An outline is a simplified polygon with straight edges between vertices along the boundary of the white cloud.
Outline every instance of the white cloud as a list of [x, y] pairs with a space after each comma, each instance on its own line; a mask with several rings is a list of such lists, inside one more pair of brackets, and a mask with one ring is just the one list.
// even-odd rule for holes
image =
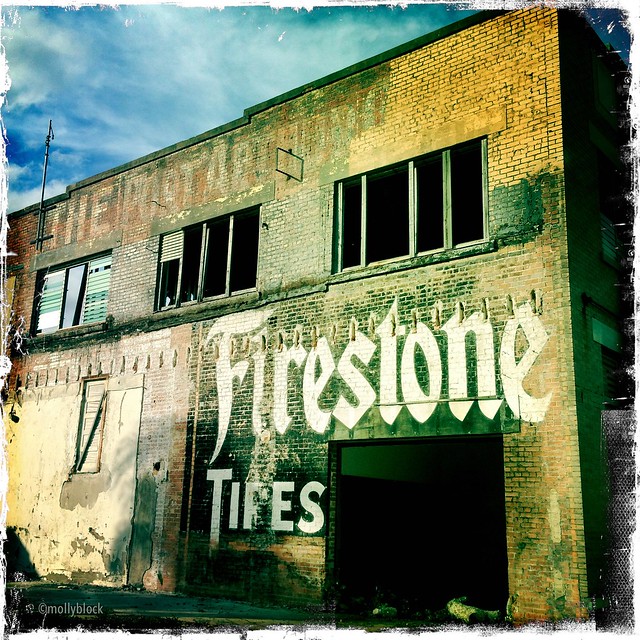
[[87, 62], [89, 58], [87, 43], [70, 28], [63, 25], [52, 29], [42, 13], [34, 11], [21, 12], [19, 20], [3, 29], [2, 39], [7, 51], [7, 57], [13, 85], [8, 97], [8, 103], [11, 110], [18, 110], [46, 103], [61, 86], [70, 85], [81, 80], [87, 71]]
[[56, 135], [51, 148], [50, 180], [64, 186], [193, 136], [242, 116], [242, 110], [440, 26], [446, 9], [433, 7], [427, 12], [413, 6], [412, 11], [382, 7], [337, 7], [311, 11], [275, 10], [263, 6], [214, 9], [123, 5], [119, 9], [87, 7], [72, 12], [56, 8], [20, 9], [20, 25], [4, 27], [3, 34], [13, 84], [2, 112], [10, 142], [10, 160], [26, 168], [10, 185], [11, 204], [31, 204], [41, 178], [41, 165], [48, 120], [52, 118]]
[[7, 170], [6, 174], [9, 181], [17, 180], [24, 176], [28, 174], [30, 170], [28, 167], [15, 164], [10, 164], [7, 166]]
[[[23, 191], [9, 189], [8, 207], [7, 212], [17, 211], [28, 206], [39, 203], [41, 196], [41, 185], [39, 186], [30, 188]], [[49, 198], [65, 192], [67, 184], [63, 181], [57, 180], [47, 182], [45, 193], [45, 198]]]

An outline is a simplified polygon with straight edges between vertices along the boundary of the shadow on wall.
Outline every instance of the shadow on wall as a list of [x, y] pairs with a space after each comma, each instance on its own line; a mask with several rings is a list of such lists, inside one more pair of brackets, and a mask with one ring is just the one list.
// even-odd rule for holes
[[106, 575], [111, 579], [121, 579], [124, 584], [126, 579], [129, 539], [129, 531], [126, 527], [113, 540], [111, 547], [111, 554], [107, 550], [107, 546], [105, 543], [102, 553], [102, 557]]
[[[157, 488], [156, 481], [152, 474], [146, 473], [138, 482], [136, 491], [134, 515], [131, 534], [130, 560], [128, 581], [130, 585], [139, 586], [143, 585], [144, 574], [152, 565], [152, 535], [154, 530], [157, 499]], [[154, 470], [159, 469], [159, 463], [155, 466]]]
[[15, 527], [7, 527], [7, 538], [4, 542], [4, 554], [7, 564], [7, 582], [19, 582], [27, 580], [38, 580], [40, 577], [32, 561], [29, 553], [22, 543], [16, 531]]

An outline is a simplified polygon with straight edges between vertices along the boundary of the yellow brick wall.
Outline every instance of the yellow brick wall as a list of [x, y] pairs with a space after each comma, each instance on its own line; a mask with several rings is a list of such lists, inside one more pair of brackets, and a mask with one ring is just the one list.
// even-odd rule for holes
[[[558, 13], [554, 9], [529, 8], [500, 15], [387, 61], [253, 114], [248, 123], [98, 181], [81, 186], [55, 207], [47, 221], [54, 236], [46, 251], [90, 243], [91, 237], [122, 228], [122, 238], [114, 247], [109, 311], [114, 317], [115, 329], [99, 341], [114, 342], [107, 359], [117, 362], [140, 353], [139, 367], [147, 368], [142, 433], [140, 456], [147, 466], [159, 448], [170, 447], [168, 483], [160, 488], [153, 563], [147, 587], [171, 589], [204, 565], [195, 536], [186, 552], [178, 532], [188, 443], [185, 426], [204, 401], [203, 412], [216, 410], [214, 361], [200, 345], [210, 319], [238, 311], [238, 300], [207, 303], [182, 320], [180, 313], [153, 314], [159, 228], [177, 228], [211, 212], [242, 206], [258, 193], [267, 194], [262, 201], [258, 295], [240, 300], [248, 309], [258, 304], [271, 312], [268, 350], [274, 352], [277, 331], [283, 332], [290, 347], [295, 327], [300, 327], [303, 347], [311, 348], [312, 327], [319, 327], [322, 335], [333, 335], [336, 352], [344, 349], [352, 316], [364, 330], [373, 315], [380, 323], [397, 296], [401, 324], [410, 325], [412, 310], [433, 329], [429, 310], [441, 303], [447, 319], [460, 301], [471, 314], [486, 304], [497, 333], [511, 317], [507, 295], [520, 307], [537, 291], [543, 302], [537, 315], [549, 338], [525, 382], [526, 392], [537, 398], [553, 393], [544, 421], [520, 424], [520, 432], [504, 435], [506, 529], [510, 592], [516, 621], [584, 617], [587, 588], [569, 289], [560, 80]], [[411, 263], [332, 276], [334, 181], [480, 136], [488, 137], [489, 248]], [[324, 537], [282, 537], [265, 547], [281, 566], [296, 565], [312, 586], [290, 593], [281, 572], [274, 581], [274, 597], [317, 602], [332, 578], [325, 570]], [[292, 434], [274, 436], [295, 457], [315, 450], [323, 452], [312, 470], [329, 479], [326, 438], [312, 442], [299, 411]], [[20, 376], [38, 388], [33, 375], [62, 366], [44, 343], [17, 365]], [[15, 306], [29, 324], [33, 291], [30, 248], [13, 261], [23, 263]], [[304, 179], [300, 183], [275, 172], [276, 147], [290, 149], [304, 161]], [[82, 348], [70, 342], [61, 345], [64, 363], [95, 361], [95, 344], [85, 341]], [[178, 351], [176, 382], [167, 397], [178, 406], [160, 401], [172, 379], [159, 366], [160, 351], [165, 363], [174, 350]], [[250, 406], [243, 405], [230, 437], [247, 438]], [[166, 335], [154, 344], [154, 323], [175, 317], [171, 346]], [[144, 331], [127, 337], [126, 347], [117, 327], [132, 331], [137, 322]], [[232, 541], [228, 545], [235, 554], [254, 549]], [[328, 546], [333, 545], [329, 503]]]

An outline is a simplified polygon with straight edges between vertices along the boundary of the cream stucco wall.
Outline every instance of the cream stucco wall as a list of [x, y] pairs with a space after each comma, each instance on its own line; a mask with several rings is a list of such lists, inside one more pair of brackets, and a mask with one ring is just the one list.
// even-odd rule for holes
[[98, 473], [70, 473], [74, 462], [81, 406], [83, 380], [23, 390], [19, 421], [6, 420], [9, 462], [8, 527], [12, 528], [39, 576], [65, 580], [119, 583], [126, 581], [127, 557], [131, 533], [136, 477], [136, 459], [143, 392], [143, 374], [109, 379], [100, 468]]

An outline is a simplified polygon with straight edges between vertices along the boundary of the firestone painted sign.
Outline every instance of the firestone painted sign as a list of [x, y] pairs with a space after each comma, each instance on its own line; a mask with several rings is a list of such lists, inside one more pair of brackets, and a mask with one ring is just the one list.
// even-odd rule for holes
[[[375, 327], [376, 343], [360, 331], [354, 318], [350, 324], [350, 338], [339, 359], [334, 357], [327, 338], [312, 329], [312, 346], [308, 350], [301, 344], [300, 333], [297, 329], [290, 344], [279, 334], [277, 347], [273, 351], [273, 425], [280, 434], [285, 434], [291, 422], [288, 412], [288, 380], [295, 368], [301, 377], [304, 412], [308, 427], [319, 434], [325, 433], [333, 416], [349, 429], [353, 429], [376, 402], [385, 424], [392, 425], [404, 406], [418, 423], [426, 423], [440, 402], [446, 401], [453, 415], [462, 422], [475, 402], [486, 417], [492, 420], [505, 401], [515, 417], [530, 422], [543, 421], [551, 399], [551, 392], [538, 399], [524, 389], [523, 382], [541, 353], [549, 338], [540, 319], [528, 303], [515, 307], [502, 332], [498, 360], [500, 380], [504, 397], [498, 398], [494, 332], [486, 305], [482, 311], [465, 316], [462, 306], [441, 326], [447, 337], [447, 353], [445, 363], [432, 330], [412, 313], [411, 325], [399, 325], [396, 299], [379, 327]], [[235, 385], [240, 386], [253, 363], [253, 385], [252, 428], [257, 437], [266, 430], [261, 408], [265, 394], [265, 371], [268, 352], [266, 322], [270, 312], [261, 310], [246, 312], [217, 320], [210, 328], [204, 346], [213, 345], [219, 410], [217, 438], [209, 465], [216, 460], [227, 435], [233, 407]], [[296, 523], [301, 532], [314, 533], [323, 526], [324, 516], [311, 494], [321, 495], [325, 487], [319, 483], [310, 483], [300, 490], [300, 503], [310, 517]], [[209, 469], [207, 478], [214, 482], [211, 539], [216, 544], [219, 534], [223, 482], [231, 479], [231, 469]], [[282, 520], [281, 513], [292, 507], [282, 492], [295, 490], [287, 483], [274, 483], [272, 489], [272, 529], [293, 530], [293, 522]], [[331, 409], [321, 407], [319, 400], [333, 375], [338, 375], [351, 390], [355, 403], [341, 395]], [[466, 336], [471, 333], [475, 335], [477, 398], [469, 398]], [[250, 528], [255, 509], [254, 501], [261, 488], [246, 483], [243, 528]], [[251, 361], [245, 359], [232, 363], [236, 341], [241, 336], [254, 345]], [[428, 373], [428, 392], [416, 368], [416, 352], [422, 352]], [[232, 488], [230, 511], [231, 529], [237, 520], [238, 488]], [[519, 330], [528, 341], [524, 353], [518, 358], [516, 341]], [[448, 398], [442, 398], [443, 365], [448, 370]], [[379, 368], [369, 372], [368, 365], [379, 348]], [[377, 392], [369, 379], [377, 379]], [[361, 369], [371, 374], [366, 378]]]

